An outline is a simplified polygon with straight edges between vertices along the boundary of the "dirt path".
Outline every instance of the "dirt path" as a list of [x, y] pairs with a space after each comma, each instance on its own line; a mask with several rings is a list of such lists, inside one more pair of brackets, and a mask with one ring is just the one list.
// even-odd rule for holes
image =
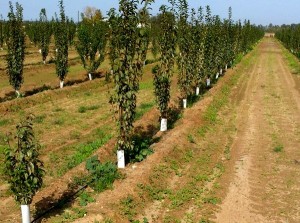
[[237, 134], [231, 149], [234, 155], [231, 161], [234, 168], [232, 173], [227, 175], [230, 181], [229, 187], [225, 198], [220, 206], [220, 210], [216, 215], [216, 222], [231, 222], [300, 222], [300, 206], [298, 202], [300, 195], [300, 173], [299, 168], [300, 152], [299, 148], [300, 142], [300, 93], [296, 86], [297, 77], [291, 74], [284, 60], [279, 44], [273, 38], [265, 38], [259, 47], [256, 62], [251, 73], [244, 74], [248, 76], [239, 84], [240, 92], [243, 96], [241, 102], [237, 104]]

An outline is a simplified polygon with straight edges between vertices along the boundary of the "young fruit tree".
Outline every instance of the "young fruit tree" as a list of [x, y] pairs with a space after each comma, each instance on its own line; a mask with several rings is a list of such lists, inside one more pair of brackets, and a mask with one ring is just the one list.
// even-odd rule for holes
[[0, 15], [0, 50], [3, 50], [4, 40], [5, 40], [4, 33], [4, 28], [5, 22], [3, 20], [2, 15]]
[[[131, 138], [132, 134], [133, 124], [136, 112], [136, 94], [139, 88], [139, 79], [142, 75], [142, 71], [145, 55], [142, 55], [147, 51], [144, 50], [145, 45], [143, 36], [146, 32], [147, 24], [141, 24], [138, 14], [138, 0], [120, 0], [119, 7], [119, 15], [112, 13], [114, 10], [110, 11], [111, 18], [109, 19], [110, 23], [110, 29], [114, 29], [111, 43], [110, 44], [110, 53], [113, 53], [110, 58], [115, 58], [113, 66], [113, 73], [112, 78], [115, 84], [114, 94], [110, 97], [110, 102], [115, 106], [118, 117], [118, 122], [119, 132], [117, 144], [118, 168], [125, 168], [125, 152], [133, 149], [134, 145]], [[151, 1], [144, 1], [144, 8], [147, 8]]]
[[55, 62], [56, 66], [56, 73], [59, 78], [60, 82], [60, 88], [63, 88], [65, 79], [68, 71], [68, 30], [67, 26], [65, 13], [64, 9], [63, 0], [59, 0], [60, 14], [60, 19], [56, 18], [56, 21], [54, 33], [55, 40], [56, 54]]
[[106, 51], [105, 52], [107, 41], [106, 35], [108, 31], [108, 27], [106, 22], [102, 21], [101, 19], [93, 21], [84, 18], [80, 25], [79, 25], [77, 33], [78, 41], [76, 45], [77, 52], [79, 53], [82, 62], [85, 69], [87, 70], [89, 79], [92, 80], [92, 76], [104, 60]]
[[38, 24], [39, 28], [40, 35], [39, 36], [39, 41], [40, 52], [42, 56], [43, 63], [46, 64], [46, 59], [48, 55], [49, 51], [50, 39], [51, 39], [52, 31], [50, 22], [48, 21], [45, 8], [42, 8], [40, 14], [40, 20]]
[[16, 13], [14, 13], [14, 9], [12, 4], [13, 3], [9, 2], [10, 7], [10, 11], [8, 14], [9, 19], [7, 25], [9, 30], [8, 34], [7, 45], [7, 51], [6, 60], [7, 64], [6, 68], [6, 72], [9, 78], [9, 81], [16, 93], [17, 97], [21, 96], [20, 95], [19, 91], [24, 80], [23, 77], [23, 66], [25, 55], [25, 37], [23, 25], [23, 9], [20, 4], [16, 3]]
[[154, 83], [154, 92], [156, 97], [156, 101], [158, 108], [160, 112], [161, 124], [160, 131], [167, 131], [167, 117], [168, 105], [170, 100], [170, 96], [171, 78], [173, 75], [173, 70], [175, 62], [176, 46], [176, 35], [177, 33], [175, 16], [173, 12], [168, 10], [166, 6], [161, 6], [160, 11], [159, 20], [159, 26], [160, 28], [157, 34], [157, 39], [158, 47], [157, 51], [161, 56], [159, 60], [159, 64], [154, 67], [152, 71], [154, 78], [153, 85]]
[[8, 144], [8, 147], [5, 151], [5, 161], [4, 166], [5, 175], [10, 186], [10, 190], [14, 195], [15, 200], [21, 205], [22, 221], [24, 223], [30, 223], [30, 205], [35, 194], [42, 187], [44, 173], [43, 164], [39, 159], [39, 153], [40, 145], [35, 139], [32, 122], [33, 120], [33, 116], [28, 116], [25, 120], [20, 122], [16, 127], [17, 131], [15, 138], [17, 140], [16, 145], [11, 145], [10, 139], [7, 140]]
[[183, 108], [187, 108], [187, 98], [191, 92], [191, 86], [193, 77], [192, 68], [191, 64], [192, 62], [190, 47], [192, 45], [191, 38], [191, 28], [188, 22], [189, 13], [188, 12], [188, 4], [186, 0], [179, 0], [178, 25], [178, 48], [179, 46], [178, 66], [179, 70], [178, 81], [179, 88], [181, 92], [181, 96], [183, 100]]
[[203, 67], [204, 57], [204, 44], [205, 32], [203, 20], [203, 14], [201, 6], [198, 10], [198, 14], [196, 18], [196, 12], [193, 8], [192, 10], [191, 23], [191, 34], [192, 44], [190, 47], [191, 57], [192, 59], [191, 64], [191, 68], [193, 76], [193, 85], [196, 89], [196, 95], [197, 97], [200, 93], [200, 87], [204, 77]]

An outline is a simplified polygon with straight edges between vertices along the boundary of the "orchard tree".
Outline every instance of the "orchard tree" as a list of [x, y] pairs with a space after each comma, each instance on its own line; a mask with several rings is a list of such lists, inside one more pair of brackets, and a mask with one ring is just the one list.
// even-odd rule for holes
[[203, 20], [203, 12], [201, 6], [198, 10], [198, 14], [196, 18], [196, 12], [194, 9], [192, 10], [191, 25], [191, 36], [192, 44], [190, 47], [191, 59], [191, 68], [193, 76], [193, 84], [195, 88], [196, 86], [196, 95], [199, 95], [200, 91], [200, 86], [203, 81], [204, 74], [203, 70], [204, 56], [204, 48], [205, 32]]
[[97, 69], [104, 60], [106, 51], [107, 37], [108, 28], [107, 23], [101, 20], [97, 20], [93, 21], [93, 20], [84, 19], [81, 23], [78, 28], [78, 34], [77, 32], [78, 41], [76, 45], [76, 48], [79, 54], [84, 67], [88, 71], [89, 79], [92, 80], [92, 76]]
[[[131, 138], [134, 120], [136, 112], [136, 94], [139, 88], [139, 79], [142, 75], [142, 70], [146, 51], [144, 49], [145, 45], [146, 45], [144, 36], [143, 36], [148, 28], [146, 24], [141, 24], [140, 18], [138, 14], [138, 0], [120, 0], [119, 7], [119, 14], [115, 14], [114, 10], [110, 10], [110, 29], [115, 29], [110, 31], [110, 32], [115, 34], [111, 37], [110, 50], [111, 58], [115, 58], [113, 65], [113, 73], [112, 78], [115, 84], [114, 95], [111, 96], [110, 102], [115, 106], [118, 117], [118, 121], [119, 133], [117, 142], [118, 164], [118, 168], [124, 168], [125, 164], [124, 153], [135, 148]], [[152, 1], [144, 1], [144, 11]]]
[[39, 41], [40, 52], [42, 56], [42, 59], [44, 64], [46, 63], [46, 59], [48, 55], [49, 51], [49, 47], [52, 33], [52, 30], [51, 25], [47, 19], [46, 10], [47, 9], [43, 8], [40, 13], [39, 30], [40, 34]]
[[181, 92], [181, 96], [183, 99], [183, 108], [186, 108], [187, 104], [187, 98], [191, 93], [191, 87], [193, 74], [192, 73], [192, 59], [191, 54], [190, 47], [192, 43], [191, 32], [191, 28], [188, 22], [189, 13], [188, 12], [188, 4], [186, 0], [179, 0], [178, 24], [178, 46], [179, 50], [178, 63], [179, 73], [178, 78], [178, 82], [179, 88]]
[[63, 88], [64, 82], [65, 79], [68, 71], [68, 28], [67, 26], [65, 13], [64, 9], [63, 0], [59, 0], [60, 14], [60, 18], [56, 18], [56, 21], [54, 33], [56, 50], [56, 56], [55, 60], [56, 68], [56, 73], [60, 80], [60, 88]]
[[16, 3], [16, 13], [14, 13], [14, 9], [12, 4], [13, 3], [9, 2], [10, 7], [10, 11], [8, 14], [9, 19], [7, 24], [8, 28], [7, 51], [6, 60], [7, 64], [6, 68], [6, 72], [9, 78], [10, 83], [14, 89], [18, 98], [20, 95], [19, 91], [24, 80], [23, 77], [23, 66], [25, 55], [25, 36], [23, 26], [23, 9], [20, 4]]
[[156, 101], [161, 117], [161, 126], [160, 131], [167, 131], [167, 117], [168, 105], [170, 100], [170, 96], [171, 78], [173, 75], [173, 70], [175, 62], [176, 46], [177, 35], [175, 15], [174, 14], [174, 10], [169, 11], [165, 5], [160, 8], [159, 32], [157, 33], [158, 39], [158, 52], [161, 56], [159, 60], [159, 64], [153, 68], [154, 82], [154, 92], [156, 97]]
[[66, 19], [67, 29], [68, 43], [70, 46], [74, 44], [74, 40], [76, 33], [77, 26], [72, 18], [70, 19], [68, 18]]
[[43, 183], [44, 170], [42, 161], [40, 161], [39, 156], [39, 151], [40, 147], [39, 143], [35, 139], [33, 128], [33, 116], [28, 116], [26, 120], [22, 121], [16, 126], [17, 130], [16, 137], [15, 135], [16, 144], [14, 145], [11, 144], [11, 139], [8, 138], [8, 147], [5, 152], [5, 162], [4, 164], [5, 174], [11, 190], [17, 203], [21, 204], [22, 218], [22, 223], [30, 223], [30, 205], [35, 194], [41, 187]]
[[3, 50], [4, 40], [5, 42], [4, 31], [5, 33], [4, 28], [5, 23], [2, 16], [2, 15], [0, 15], [0, 49]]

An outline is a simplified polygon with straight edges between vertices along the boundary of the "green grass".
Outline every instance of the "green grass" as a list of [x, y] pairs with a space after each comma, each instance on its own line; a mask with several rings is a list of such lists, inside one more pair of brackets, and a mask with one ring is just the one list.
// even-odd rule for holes
[[135, 120], [139, 120], [145, 113], [152, 109], [152, 108], [155, 104], [155, 102], [151, 101], [153, 102], [143, 103], [137, 108], [136, 117], [135, 115]]
[[1, 119], [0, 122], [0, 126], [4, 126], [10, 123], [10, 120], [8, 119]]
[[91, 156], [93, 152], [100, 148], [102, 146], [112, 138], [112, 134], [105, 134], [102, 138], [89, 142], [80, 144], [75, 147], [75, 153], [70, 156], [67, 156], [64, 163], [65, 163], [58, 171], [58, 175], [62, 175], [68, 171], [69, 170], [75, 167], [84, 161], [90, 156]]
[[293, 74], [295, 74], [299, 75], [300, 73], [300, 66], [299, 59], [294, 55], [286, 49], [284, 51], [283, 49], [284, 56], [288, 63], [290, 69]]
[[100, 108], [100, 106], [98, 105], [92, 105], [90, 106], [81, 106], [78, 108], [78, 112], [80, 113], [84, 113], [91, 110], [96, 110]]

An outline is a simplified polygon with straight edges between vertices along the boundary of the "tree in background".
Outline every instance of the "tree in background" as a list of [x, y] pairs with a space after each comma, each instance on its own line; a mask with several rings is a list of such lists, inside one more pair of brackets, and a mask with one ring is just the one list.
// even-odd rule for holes
[[105, 58], [107, 39], [108, 26], [107, 23], [101, 20], [90, 20], [87, 19], [83, 19], [78, 28], [77, 34], [78, 40], [76, 47], [77, 51], [79, 54], [84, 67], [87, 71], [89, 75], [89, 79], [92, 80], [92, 76], [98, 68]]
[[84, 10], [82, 17], [83, 21], [86, 20], [91, 22], [92, 23], [96, 23], [94, 22], [101, 21], [103, 18], [102, 14], [100, 10], [101, 9], [97, 9], [94, 7], [87, 6]]
[[67, 26], [65, 13], [64, 9], [63, 0], [59, 0], [60, 14], [60, 18], [56, 18], [56, 21], [54, 33], [56, 50], [56, 57], [55, 61], [56, 67], [56, 73], [60, 80], [60, 88], [63, 88], [64, 82], [65, 79], [68, 71], [68, 30]]
[[17, 132], [15, 138], [17, 142], [15, 146], [11, 146], [10, 139], [7, 140], [9, 148], [5, 152], [5, 173], [7, 180], [10, 185], [10, 189], [13, 194], [16, 201], [21, 204], [22, 216], [23, 223], [30, 223], [30, 210], [29, 205], [30, 205], [35, 194], [41, 187], [43, 183], [44, 170], [43, 169], [43, 163], [39, 159], [39, 151], [40, 147], [39, 143], [35, 139], [33, 128], [33, 116], [29, 116], [26, 120], [22, 121], [16, 126]]
[[74, 21], [75, 20], [67, 18], [66, 21], [67, 29], [68, 43], [70, 46], [74, 44], [74, 41], [76, 33], [77, 26]]
[[10, 11], [8, 14], [9, 19], [7, 24], [8, 28], [7, 51], [6, 59], [7, 63], [6, 71], [9, 78], [9, 82], [13, 86], [18, 98], [20, 95], [19, 91], [24, 80], [23, 77], [23, 66], [25, 54], [25, 35], [23, 27], [23, 9], [20, 4], [16, 3], [16, 13], [14, 13], [14, 9], [12, 4], [13, 3], [9, 2], [10, 7]]
[[39, 33], [40, 31], [39, 42], [40, 52], [42, 56], [42, 59], [44, 64], [46, 63], [46, 59], [48, 55], [49, 51], [49, 47], [52, 33], [52, 29], [51, 25], [47, 19], [46, 10], [47, 9], [43, 8], [40, 13], [40, 18], [38, 26], [39, 26]]

